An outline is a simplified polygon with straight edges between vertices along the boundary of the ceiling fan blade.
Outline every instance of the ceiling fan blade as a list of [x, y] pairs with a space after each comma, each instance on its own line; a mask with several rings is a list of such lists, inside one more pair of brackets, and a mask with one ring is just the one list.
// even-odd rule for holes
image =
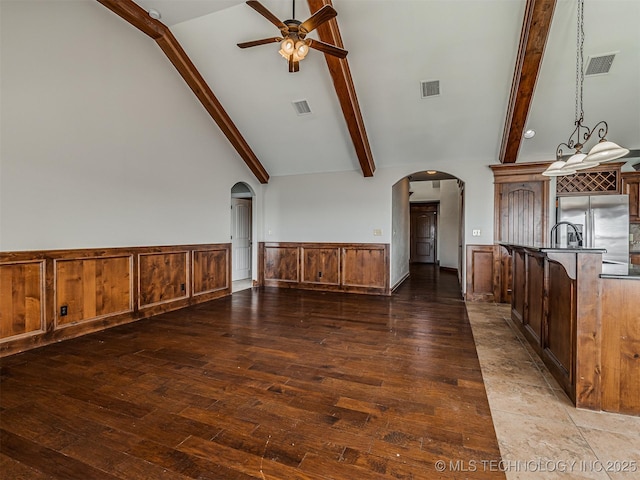
[[288, 27], [265, 7], [261, 3], [256, 0], [249, 0], [245, 3], [255, 10], [280, 29], [287, 29]]
[[336, 10], [330, 5], [325, 5], [309, 18], [298, 27], [308, 33], [315, 29], [322, 24], [331, 19], [337, 16]]
[[294, 73], [299, 71], [299, 61], [294, 60], [293, 55], [293, 54], [289, 56], [289, 71], [290, 73]]
[[243, 48], [247, 48], [260, 45], [279, 42], [283, 40], [283, 38], [281, 37], [270, 37], [272, 38], [267, 38], [259, 40], [252, 41], [240, 43], [237, 44], [238, 47]]
[[309, 47], [330, 55], [340, 58], [344, 58], [348, 55], [348, 51], [330, 44], [320, 41], [307, 38], [305, 41], [307, 42]]

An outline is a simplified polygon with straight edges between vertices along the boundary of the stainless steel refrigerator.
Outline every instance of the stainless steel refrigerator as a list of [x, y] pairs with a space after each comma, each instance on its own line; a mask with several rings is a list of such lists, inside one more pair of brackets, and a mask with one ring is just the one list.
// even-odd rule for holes
[[[557, 222], [567, 221], [576, 225], [581, 232], [583, 240], [581, 246], [588, 248], [603, 248], [607, 250], [603, 255], [603, 273], [622, 274], [628, 272], [629, 252], [629, 210], [628, 195], [598, 195], [594, 196], [558, 197]], [[557, 229], [558, 234], [557, 245], [567, 245], [571, 239], [571, 227], [569, 231], [564, 225]]]

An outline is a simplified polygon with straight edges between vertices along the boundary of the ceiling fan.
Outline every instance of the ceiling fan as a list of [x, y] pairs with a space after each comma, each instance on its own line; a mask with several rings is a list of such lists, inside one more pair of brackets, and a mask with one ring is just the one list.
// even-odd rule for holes
[[295, 0], [293, 0], [293, 19], [281, 21], [257, 0], [250, 0], [246, 3], [272, 23], [280, 30], [282, 37], [273, 37], [236, 44], [241, 48], [246, 48], [266, 44], [280, 42], [281, 48], [279, 52], [289, 62], [289, 72], [293, 73], [299, 71], [299, 61], [305, 58], [310, 48], [314, 49], [339, 58], [346, 58], [348, 51], [333, 45], [306, 37], [310, 32], [329, 20], [337, 16], [336, 10], [330, 5], [325, 5], [305, 21], [301, 22], [295, 19]]

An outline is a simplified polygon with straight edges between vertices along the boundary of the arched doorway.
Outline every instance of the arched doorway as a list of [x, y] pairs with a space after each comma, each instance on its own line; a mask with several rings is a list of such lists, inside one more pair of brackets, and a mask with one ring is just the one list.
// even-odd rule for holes
[[392, 219], [393, 228], [392, 251], [392, 285], [400, 284], [409, 273], [409, 265], [413, 263], [431, 264], [436, 268], [457, 271], [459, 280], [462, 281], [464, 230], [464, 183], [456, 177], [444, 172], [433, 170], [414, 172], [403, 178], [393, 186], [392, 196], [393, 200]]
[[232, 274], [233, 292], [252, 287], [252, 262], [253, 240], [253, 203], [254, 193], [250, 186], [243, 182], [237, 182], [231, 189], [231, 214]]

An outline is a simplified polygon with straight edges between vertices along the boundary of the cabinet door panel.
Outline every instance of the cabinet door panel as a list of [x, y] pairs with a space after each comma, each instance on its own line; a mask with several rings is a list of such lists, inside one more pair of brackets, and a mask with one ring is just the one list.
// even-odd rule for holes
[[631, 172], [629, 173], [624, 173], [622, 181], [623, 183], [623, 193], [629, 195], [629, 214], [630, 222], [635, 223], [640, 223], [640, 172]]
[[527, 304], [525, 322], [524, 320], [526, 330], [530, 336], [535, 345], [540, 346], [542, 334], [542, 325], [544, 312], [543, 307], [544, 283], [544, 256], [529, 255], [527, 258], [527, 279], [528, 285], [527, 290]]
[[575, 281], [568, 277], [564, 268], [559, 263], [548, 262], [548, 313], [545, 332], [543, 340], [543, 346], [546, 356], [552, 360], [558, 372], [562, 375], [565, 385], [569, 386], [573, 384], [575, 349], [575, 306], [576, 302], [575, 291]]
[[500, 216], [499, 237], [501, 241], [522, 245], [530, 245], [541, 244], [545, 237], [544, 226], [545, 210], [543, 202], [543, 182], [533, 181], [532, 182], [506, 183], [500, 185]]
[[512, 318], [515, 317], [521, 324], [524, 320], [525, 300], [526, 289], [525, 291], [525, 278], [526, 274], [525, 265], [525, 255], [523, 251], [515, 251], [513, 254], [513, 277], [512, 300]]

